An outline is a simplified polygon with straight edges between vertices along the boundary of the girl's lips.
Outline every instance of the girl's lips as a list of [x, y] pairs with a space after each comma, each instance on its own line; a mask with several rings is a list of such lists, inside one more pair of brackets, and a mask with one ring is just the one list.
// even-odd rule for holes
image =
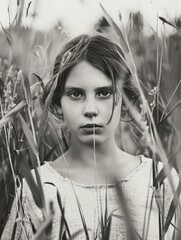
[[81, 127], [82, 128], [87, 129], [100, 128], [103, 126], [96, 124], [87, 124]]
[[87, 134], [91, 134], [91, 135], [95, 133], [96, 134], [101, 133], [101, 131], [103, 127], [103, 126], [96, 124], [87, 124], [81, 127], [81, 128], [83, 132]]

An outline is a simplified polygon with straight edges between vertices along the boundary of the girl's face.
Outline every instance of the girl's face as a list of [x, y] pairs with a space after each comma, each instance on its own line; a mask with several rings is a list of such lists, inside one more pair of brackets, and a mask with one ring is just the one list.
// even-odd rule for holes
[[65, 84], [65, 89], [60, 101], [61, 107], [64, 117], [66, 123], [71, 133], [72, 142], [74, 139], [79, 141], [85, 144], [92, 144], [95, 136], [95, 140], [97, 144], [102, 143], [105, 141], [114, 141], [115, 137], [114, 137], [116, 128], [118, 125], [120, 119], [122, 98], [120, 96], [117, 105], [115, 105], [114, 113], [110, 122], [107, 126], [107, 124], [110, 118], [112, 112], [113, 100], [113, 92], [112, 83], [110, 79], [103, 73], [86, 62], [82, 61], [75, 66], [69, 74]]

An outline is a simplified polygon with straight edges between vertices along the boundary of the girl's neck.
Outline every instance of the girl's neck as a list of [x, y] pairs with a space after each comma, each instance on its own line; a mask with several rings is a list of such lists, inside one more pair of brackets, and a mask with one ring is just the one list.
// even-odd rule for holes
[[[94, 147], [90, 145], [91, 146], [78, 142], [74, 141], [70, 146], [69, 150], [64, 154], [64, 157], [59, 158], [51, 164], [62, 176], [70, 178], [69, 173], [70, 172], [72, 180], [81, 183], [86, 184], [103, 183], [108, 182], [106, 183], [112, 182], [113, 178], [115, 179], [119, 179], [126, 176], [128, 174], [140, 164], [140, 159], [123, 151], [119, 149], [114, 141], [108, 143], [104, 142], [105, 143], [96, 146], [94, 152]], [[67, 173], [67, 166], [68, 164], [69, 171]], [[66, 160], [66, 164], [61, 160]]]
[[103, 166], [107, 165], [108, 161], [110, 162], [110, 159], [114, 159], [114, 161], [118, 160], [118, 157], [120, 161], [120, 157], [121, 153], [124, 155], [126, 154], [120, 150], [117, 145], [115, 141], [109, 142], [105, 142], [101, 144], [97, 144], [94, 148], [93, 142], [92, 145], [87, 145], [83, 143], [74, 141], [73, 144], [71, 144], [69, 149], [66, 154], [67, 159], [75, 166], [75, 165], [88, 168], [88, 167], [93, 168], [95, 167], [95, 161], [98, 167], [102, 168]]

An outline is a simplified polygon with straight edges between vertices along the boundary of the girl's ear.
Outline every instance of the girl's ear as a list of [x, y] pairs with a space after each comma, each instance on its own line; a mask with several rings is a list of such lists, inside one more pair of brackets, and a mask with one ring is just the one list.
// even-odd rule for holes
[[57, 106], [56, 109], [57, 110], [57, 114], [63, 115], [61, 114], [63, 114], [63, 110], [62, 110], [61, 106]]

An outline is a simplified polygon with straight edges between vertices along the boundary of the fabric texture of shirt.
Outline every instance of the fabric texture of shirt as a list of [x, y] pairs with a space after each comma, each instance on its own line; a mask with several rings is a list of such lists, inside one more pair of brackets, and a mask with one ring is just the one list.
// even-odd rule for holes
[[[71, 236], [75, 236], [75, 239], [86, 239], [85, 233], [80, 212], [80, 210], [84, 218], [87, 229], [88, 229], [89, 239], [104, 239], [102, 236], [102, 225], [107, 225], [111, 218], [110, 233], [109, 240], [128, 240], [128, 230], [126, 222], [125, 210], [114, 184], [100, 184], [86, 185], [80, 184], [62, 176], [47, 162], [41, 168], [41, 175], [45, 196], [47, 212], [50, 213], [50, 204], [52, 205], [54, 214], [53, 218], [53, 222], [49, 238], [53, 240], [58, 240], [60, 235], [60, 231], [64, 232], [66, 227], [62, 225], [62, 210]], [[173, 196], [168, 179], [164, 179], [164, 198], [160, 197], [159, 201], [156, 201], [156, 191], [153, 185], [153, 172], [152, 174], [153, 162], [151, 159], [141, 156], [141, 164], [124, 178], [117, 181], [118, 186], [124, 194], [124, 199], [137, 235], [142, 239], [159, 240], [159, 217], [158, 204], [163, 205], [164, 220], [166, 218]], [[6, 240], [11, 239], [14, 224], [16, 221], [16, 235], [15, 239], [33, 239], [35, 229], [38, 229], [43, 221], [43, 214], [41, 209], [37, 207], [27, 183], [24, 180], [23, 189], [22, 203], [24, 211], [23, 214], [23, 219], [17, 217], [17, 205], [14, 201], [10, 215], [1, 239]], [[177, 176], [176, 171], [172, 171], [173, 180], [177, 185]], [[170, 235], [166, 237], [170, 239]]]

